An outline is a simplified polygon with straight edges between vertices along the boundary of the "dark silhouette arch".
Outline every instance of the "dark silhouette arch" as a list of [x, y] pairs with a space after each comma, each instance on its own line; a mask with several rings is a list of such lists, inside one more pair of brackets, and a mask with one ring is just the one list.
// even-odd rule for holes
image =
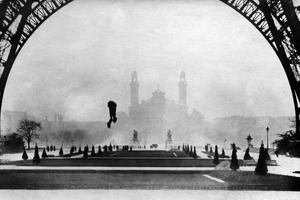
[[[294, 102], [296, 121], [296, 131], [299, 136], [300, 119], [299, 121], [300, 110], [299, 106], [300, 92], [300, 77], [299, 73], [300, 67], [300, 24], [294, 7], [291, 0], [219, 0], [232, 8], [238, 12], [250, 22], [254, 25], [257, 30], [263, 35], [277, 55], [286, 73], [291, 89]], [[3, 95], [6, 83], [11, 69], [15, 60], [25, 43], [40, 25], [56, 12], [74, 0], [2, 0], [0, 3], [0, 67], [3, 71], [0, 78], [0, 111], [1, 111]]]

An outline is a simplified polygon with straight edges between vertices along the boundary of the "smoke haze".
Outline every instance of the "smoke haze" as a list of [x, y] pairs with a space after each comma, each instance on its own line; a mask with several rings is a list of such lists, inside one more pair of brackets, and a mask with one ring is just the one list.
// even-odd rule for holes
[[166, 93], [166, 98], [177, 101], [178, 97], [178, 84], [180, 71], [185, 70], [188, 87], [188, 105], [190, 109], [194, 108], [198, 110], [208, 119], [223, 116], [237, 115], [256, 116], [293, 116], [292, 98], [286, 76], [278, 59], [270, 46], [263, 37], [250, 23], [229, 7], [218, 1], [134, 1], [130, 0], [122, 1], [90, 1], [79, 0], [71, 3], [46, 21], [33, 35], [24, 47], [15, 63], [9, 78], [4, 97], [3, 110], [14, 110], [27, 111], [38, 116], [52, 116], [57, 112], [62, 113], [67, 120], [97, 121], [102, 120], [107, 120], [107, 112], [106, 102], [112, 99], [118, 103], [118, 110], [128, 112], [130, 90], [129, 85], [132, 70], [137, 70], [140, 87], [140, 99], [148, 99], [157, 86]]

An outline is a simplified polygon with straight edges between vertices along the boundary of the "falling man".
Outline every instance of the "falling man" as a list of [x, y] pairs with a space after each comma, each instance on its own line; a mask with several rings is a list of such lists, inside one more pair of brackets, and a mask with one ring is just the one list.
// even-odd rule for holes
[[110, 118], [108, 122], [107, 123], [107, 127], [110, 128], [111, 126], [111, 122], [117, 123], [115, 122], [117, 121], [116, 112], [117, 104], [113, 101], [109, 101], [108, 103]]

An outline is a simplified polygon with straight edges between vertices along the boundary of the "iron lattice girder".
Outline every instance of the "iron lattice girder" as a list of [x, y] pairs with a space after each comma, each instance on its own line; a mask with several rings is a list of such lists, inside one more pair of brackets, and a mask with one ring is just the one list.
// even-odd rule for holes
[[[28, 16], [25, 16], [27, 19], [25, 24], [23, 28], [21, 37], [18, 43], [17, 52], [13, 52], [16, 54], [20, 51], [22, 47], [28, 39], [39, 26], [49, 17], [61, 8], [74, 0], [33, 0], [31, 6], [32, 10]], [[11, 35], [15, 33], [10, 30], [18, 28], [18, 17], [22, 16], [22, 7], [24, 10], [24, 7], [29, 0], [25, 1], [25, 0], [19, 0], [14, 1], [9, 1], [9, 7], [7, 7], [8, 14], [4, 15], [6, 16], [3, 20], [2, 32], [0, 32], [0, 36], [2, 40], [6, 40], [10, 41]], [[10, 8], [18, 8], [14, 10], [17, 13], [11, 13], [12, 9]]]
[[[73, 1], [74, 0], [37, 0], [32, 3], [32, 10], [29, 16], [27, 16], [27, 22], [23, 28], [23, 32], [18, 44], [17, 52], [14, 52], [17, 54], [30, 36], [45, 20], [59, 9], [65, 5]], [[273, 35], [270, 29], [267, 21], [262, 10], [260, 9], [260, 5], [258, 0], [220, 0], [236, 10], [251, 22], [261, 33], [270, 44], [277, 54], [278, 50], [276, 44], [275, 44]], [[297, 63], [298, 65], [300, 59], [298, 54], [295, 50], [293, 43], [291, 41], [291, 29], [287, 25], [287, 19], [281, 6], [280, 1], [271, 1], [270, 6], [273, 6], [271, 10], [275, 13], [274, 17], [276, 21], [280, 26], [279, 29], [282, 33], [283, 42], [286, 50], [289, 55], [289, 59], [293, 65], [293, 71], [297, 80], [300, 80], [299, 75]], [[11, 35], [11, 31], [8, 30], [13, 24], [17, 25], [16, 21], [23, 8], [25, 4], [29, 0], [16, 0], [12, 1], [6, 0], [2, 0], [8, 3], [5, 16], [2, 22], [4, 31], [0, 33], [1, 40], [7, 38]]]
[[[19, 41], [17, 51], [13, 53], [17, 54], [28, 39], [39, 26], [49, 17], [54, 13], [65, 5], [73, 1], [74, 0], [36, 0], [38, 1], [33, 1], [31, 13], [27, 17], [27, 21], [23, 28], [23, 32]], [[266, 19], [263, 11], [261, 10], [259, 0], [220, 0], [237, 11], [250, 21], [261, 33], [270, 44], [276, 53], [278, 53], [278, 48], [275, 43], [273, 34]], [[283, 46], [288, 57], [295, 77], [297, 81], [300, 81], [300, 75], [299, 70], [300, 58], [292, 41], [292, 36], [291, 29], [287, 23], [287, 18], [281, 5], [280, 1], [270, 1], [269, 5], [272, 12], [272, 16], [274, 19], [278, 29], [281, 33]], [[25, 0], [17, 0], [15, 1], [8, 1], [7, 11], [3, 23], [2, 31], [0, 34], [1, 39], [10, 40], [12, 25], [17, 26], [17, 18], [21, 12], [26, 2]]]
[[[281, 61], [286, 72], [289, 80], [294, 98], [296, 110], [296, 114], [299, 115], [298, 109], [298, 105], [300, 97], [300, 55], [299, 48], [300, 44], [296, 45], [300, 38], [300, 27], [295, 27], [295, 24], [300, 24], [298, 19], [294, 19], [296, 15], [295, 8], [291, 8], [292, 0], [220, 0], [241, 14], [250, 22], [255, 26], [269, 43]], [[0, 109], [1, 111], [2, 99], [5, 85], [7, 80], [8, 74], [18, 54], [26, 42], [38, 27], [49, 17], [61, 8], [74, 0], [0, 0], [0, 85]], [[24, 24], [20, 25], [20, 18], [25, 18]], [[287, 14], [287, 10], [295, 12], [294, 15]], [[261, 5], [267, 5], [267, 11], [265, 7]], [[3, 69], [6, 73], [1, 73]], [[16, 36], [18, 31], [18, 38]]]
[[[276, 1], [272, 0], [273, 1], [267, 1], [270, 11], [273, 20], [277, 30], [275, 30], [279, 32], [281, 36], [280, 41], [285, 51], [287, 57], [291, 66], [290, 67], [294, 73], [294, 77], [297, 82], [300, 82], [300, 66], [299, 68], [300, 60], [300, 56], [295, 47], [293, 40], [293, 34], [290, 27], [287, 22], [288, 21], [284, 11], [282, 7], [281, 1], [277, 0]], [[278, 46], [275, 41], [274, 36], [274, 30], [270, 29], [270, 25], [265, 16], [265, 14], [262, 10], [260, 1], [238, 0], [220, 0], [231, 7], [237, 11], [241, 14], [257, 28], [269, 43], [278, 56], [279, 58], [278, 51]]]

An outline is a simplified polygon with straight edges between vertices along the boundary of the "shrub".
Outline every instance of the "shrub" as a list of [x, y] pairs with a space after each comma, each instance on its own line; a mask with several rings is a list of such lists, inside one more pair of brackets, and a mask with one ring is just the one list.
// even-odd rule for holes
[[224, 149], [225, 148], [222, 148], [222, 152], [221, 157], [224, 157], [222, 158], [226, 157], [226, 155]]
[[73, 145], [70, 149], [70, 155], [72, 155], [73, 154], [75, 150], [74, 146]]
[[264, 148], [264, 146], [265, 145], [261, 144], [259, 155], [259, 156], [255, 170], [255, 174], [260, 175], [266, 175], [268, 171], [267, 167], [266, 158], [266, 152]]
[[81, 145], [78, 150], [78, 153], [82, 153]]
[[22, 158], [23, 160], [27, 160], [28, 158], [28, 156], [26, 152], [25, 147], [23, 153]]
[[230, 168], [235, 171], [238, 169], [239, 169], [239, 165], [237, 157], [237, 153], [236, 146], [233, 142], [232, 147], [232, 152], [231, 161]]
[[36, 143], [35, 150], [33, 160], [32, 160], [34, 164], [38, 164], [40, 161], [39, 150], [37, 145]]
[[196, 158], [198, 157], [196, 150], [196, 147], [194, 147], [193, 157]]
[[47, 156], [46, 150], [45, 147], [42, 153], [42, 158], [46, 158]]
[[98, 154], [101, 155], [102, 153], [101, 146], [99, 144], [98, 150]]
[[194, 157], [193, 147], [191, 146], [190, 145], [190, 150], [189, 155], [192, 157]]
[[218, 151], [218, 147], [216, 144], [215, 149], [215, 153], [213, 162], [216, 166], [217, 165], [220, 163], [219, 158]]
[[251, 160], [254, 159], [250, 156], [249, 152], [249, 148], [247, 148], [245, 152], [244, 159], [245, 160]]
[[63, 148], [61, 146], [59, 153], [60, 156], [63, 156]]
[[84, 149], [83, 156], [84, 158], [88, 158], [88, 146], [85, 146]]
[[267, 160], [271, 160], [270, 156], [268, 152], [268, 150], [269, 149], [265, 148], [265, 159]]
[[205, 145], [205, 152], [208, 152], [208, 145]]
[[210, 147], [210, 152], [212, 155], [213, 152], [212, 147]]
[[14, 134], [4, 136], [4, 141], [2, 146], [1, 144], [1, 150], [6, 153], [13, 153], [22, 152], [24, 148], [24, 142], [22, 136], [16, 133], [12, 133]]
[[104, 153], [107, 153], [108, 152], [108, 148], [107, 145], [104, 145], [103, 150], [104, 148]]
[[91, 156], [94, 157], [95, 155], [95, 150], [94, 145], [92, 145]]

